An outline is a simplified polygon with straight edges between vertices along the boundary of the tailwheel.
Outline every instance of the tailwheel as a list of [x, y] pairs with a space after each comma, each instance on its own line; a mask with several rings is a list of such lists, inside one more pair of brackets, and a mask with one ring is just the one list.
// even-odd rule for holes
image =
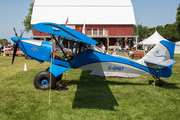
[[159, 79], [159, 83], [156, 85], [161, 86], [165, 85], [164, 84], [164, 81], [163, 81]]
[[164, 81], [163, 81], [157, 76], [153, 76], [154, 80], [155, 81], [151, 84], [154, 86], [156, 86], [156, 81], [158, 80], [157, 86], [158, 85], [159, 86], [163, 86], [164, 85]]
[[[36, 89], [40, 89], [44, 90], [51, 89], [49, 88], [54, 89], [56, 86], [56, 79], [53, 74], [52, 74], [48, 71], [43, 71], [39, 72], [35, 77], [34, 80], [34, 85]], [[51, 75], [51, 79], [50, 78]], [[51, 81], [51, 84], [50, 82]]]

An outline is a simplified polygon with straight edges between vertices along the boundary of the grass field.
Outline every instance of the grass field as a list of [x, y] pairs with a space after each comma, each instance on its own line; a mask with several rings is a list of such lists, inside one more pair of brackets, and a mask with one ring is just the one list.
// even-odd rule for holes
[[[125, 119], [154, 119], [159, 120], [163, 119], [167, 120], [178, 119], [180, 118], [180, 70], [180, 55], [175, 55], [174, 59], [179, 62], [173, 66], [173, 75], [169, 78], [162, 78], [165, 83], [163, 87], [153, 86], [152, 87], [150, 83], [154, 80], [151, 76], [142, 75], [139, 77], [131, 79], [123, 78], [108, 78], [93, 76], [88, 76], [91, 71], [81, 70], [74, 70], [72, 69], [66, 72], [67, 78], [72, 81], [68, 83], [69, 90], [60, 92], [52, 90], [38, 90], [34, 88], [33, 81], [36, 74], [41, 71], [44, 71], [50, 64], [46, 62], [41, 64], [33, 60], [27, 60], [23, 58], [25, 57], [18, 56], [15, 58], [14, 65], [11, 65], [12, 56], [7, 56], [5, 57], [0, 54], [0, 119], [3, 120], [9, 119], [8, 120], [28, 119], [29, 120], [33, 119], [40, 120], [61, 120], [59, 119], [69, 120], [73, 119], [74, 120], [107, 120], [118, 119], [116, 120]], [[28, 71], [24, 72], [24, 64], [26, 63]], [[49, 95], [50, 97], [50, 104], [49, 106]]]

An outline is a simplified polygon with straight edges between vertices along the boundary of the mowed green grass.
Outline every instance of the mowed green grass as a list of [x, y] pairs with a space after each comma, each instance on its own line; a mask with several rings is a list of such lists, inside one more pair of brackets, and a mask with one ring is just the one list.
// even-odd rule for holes
[[[0, 120], [7, 120], [25, 119], [32, 120], [30, 119], [42, 120], [53, 120], [57, 119], [72, 120], [70, 119], [77, 120], [109, 120], [116, 119], [114, 120], [127, 119], [155, 119], [159, 120], [163, 119], [167, 120], [172, 119], [179, 119], [180, 117], [180, 55], [175, 55], [174, 59], [179, 62], [173, 66], [173, 75], [169, 78], [161, 78], [166, 82], [163, 87], [151, 86], [153, 79], [151, 76], [142, 75], [139, 77], [131, 79], [123, 78], [108, 78], [93, 76], [88, 75], [92, 71], [72, 69], [64, 73], [64, 79], [66, 74], [68, 79], [72, 81], [68, 82], [69, 90], [60, 92], [52, 90], [38, 90], [34, 88], [33, 80], [36, 74], [41, 71], [44, 71], [50, 64], [46, 62], [41, 64], [36, 61], [32, 60], [27, 60], [23, 58], [25, 57], [18, 56], [15, 58], [14, 65], [11, 65], [12, 60], [12, 56], [7, 56], [5, 57], [0, 54]], [[24, 66], [25, 62], [27, 66], [27, 70], [28, 71], [24, 72]], [[48, 104], [50, 99], [50, 105]]]

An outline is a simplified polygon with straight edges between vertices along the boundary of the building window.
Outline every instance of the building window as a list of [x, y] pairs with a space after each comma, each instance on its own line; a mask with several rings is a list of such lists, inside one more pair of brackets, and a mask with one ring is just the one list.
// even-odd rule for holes
[[87, 35], [92, 36], [92, 29], [87, 29]]
[[93, 29], [93, 36], [97, 36], [98, 34], [97, 29]]
[[104, 29], [104, 36], [108, 36], [108, 29]]
[[72, 29], [75, 29], [75, 25], [68, 25], [70, 26], [65, 26], [70, 28]]
[[87, 35], [90, 36], [108, 36], [108, 29], [87, 29]]
[[103, 36], [103, 29], [99, 29], [99, 36]]

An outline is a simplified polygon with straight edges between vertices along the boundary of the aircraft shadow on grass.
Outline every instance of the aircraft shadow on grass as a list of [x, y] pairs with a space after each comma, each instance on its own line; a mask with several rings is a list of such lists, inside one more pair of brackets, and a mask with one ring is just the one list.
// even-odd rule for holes
[[83, 108], [94, 109], [112, 110], [116, 110], [114, 108], [114, 106], [119, 106], [114, 96], [109, 87], [109, 85], [146, 85], [148, 84], [135, 83], [121, 82], [117, 82], [107, 81], [105, 77], [89, 76], [89, 75], [91, 71], [87, 70], [83, 70], [80, 77], [80, 81], [72, 81], [68, 83], [68, 85], [77, 84], [77, 89], [75, 95], [75, 96], [72, 107], [75, 109], [81, 109]]
[[[154, 82], [153, 80], [149, 80], [149, 84], [137, 83], [123, 82], [119, 82], [107, 81], [105, 77], [89, 76], [89, 75], [91, 71], [87, 70], [83, 70], [80, 77], [80, 81], [75, 81], [73, 80], [67, 84], [70, 85], [77, 84], [77, 88], [74, 99], [72, 108], [75, 109], [97, 109], [110, 110], [115, 111], [114, 106], [119, 106], [119, 105], [110, 88], [109, 89], [109, 85], [150, 85]], [[160, 87], [168, 89], [179, 89], [176, 85], [178, 84], [164, 82], [166, 83], [165, 84], [165, 85]], [[159, 87], [161, 86], [157, 86]]]
[[[87, 70], [83, 70], [80, 77], [80, 82], [77, 83], [77, 89], [75, 95], [74, 101], [73, 104], [73, 108], [75, 109], [79, 108], [80, 109], [84, 108], [93, 109], [113, 110], [115, 110], [114, 107], [115, 106], [119, 106], [117, 102], [108, 85], [108, 82], [106, 82], [106, 78], [100, 77], [89, 76], [90, 71], [88, 72]], [[86, 79], [89, 77], [93, 77], [97, 80], [90, 80]], [[77, 81], [73, 81], [69, 83], [75, 84], [73, 83]]]

